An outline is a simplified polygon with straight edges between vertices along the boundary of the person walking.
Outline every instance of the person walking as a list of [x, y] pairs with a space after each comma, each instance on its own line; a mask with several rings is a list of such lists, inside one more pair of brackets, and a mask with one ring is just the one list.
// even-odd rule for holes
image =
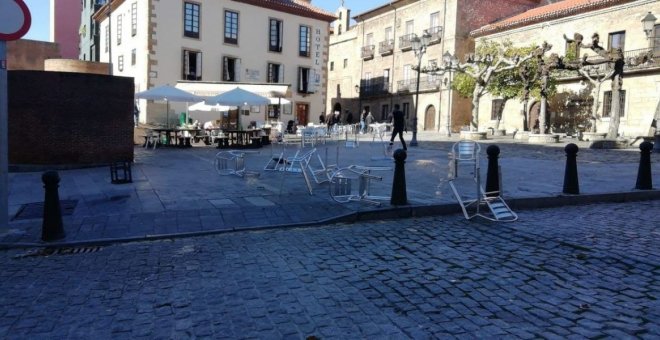
[[366, 131], [366, 123], [367, 113], [365, 108], [360, 116], [360, 129], [359, 133], [363, 135]]
[[375, 120], [375, 119], [370, 111], [369, 111], [366, 116], [365, 121], [366, 128], [365, 132], [370, 132], [371, 128], [371, 124], [373, 124]]
[[403, 147], [403, 150], [407, 150], [407, 146], [403, 137], [403, 132], [405, 123], [404, 120], [404, 115], [400, 108], [399, 104], [394, 104], [394, 110], [392, 113], [393, 128], [389, 146], [390, 150], [393, 146], [393, 142], [397, 134], [398, 134]]

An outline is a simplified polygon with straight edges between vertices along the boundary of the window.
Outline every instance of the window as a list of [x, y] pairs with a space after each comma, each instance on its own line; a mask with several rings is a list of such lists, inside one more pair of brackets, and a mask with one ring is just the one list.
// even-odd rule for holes
[[282, 52], [282, 42], [283, 24], [281, 20], [274, 19], [270, 19], [269, 28], [269, 51], [274, 52]]
[[381, 110], [381, 115], [380, 120], [382, 121], [386, 121], [389, 114], [390, 113], [389, 104], [383, 104]]
[[430, 14], [430, 28], [433, 28], [439, 26], [439, 12], [435, 12]]
[[315, 73], [313, 69], [302, 67], [298, 67], [298, 93], [314, 93], [316, 89], [316, 85], [317, 81]]
[[341, 35], [342, 33], [342, 26], [340, 23], [338, 26], [338, 35]]
[[183, 69], [182, 80], [202, 80], [202, 53], [198, 51], [183, 50]]
[[414, 20], [410, 20], [406, 22], [405, 27], [405, 35], [413, 34], [414, 32]]
[[623, 51], [625, 51], [625, 31], [620, 31], [622, 32], [618, 32], [610, 33], [609, 36], [608, 42], [609, 50], [613, 50], [619, 48]]
[[331, 61], [330, 64], [330, 71], [333, 71], [334, 69], [334, 61]]
[[385, 39], [388, 41], [392, 39], [392, 27], [387, 27], [385, 30]]
[[311, 28], [307, 26], [300, 26], [299, 31], [299, 56], [305, 57], [309, 57], [311, 53], [310, 54], [311, 36]]
[[118, 58], [118, 69], [121, 73], [124, 69], [124, 57], [123, 55], [119, 55]]
[[132, 49], [131, 54], [131, 65], [135, 65], [136, 63], [136, 49]]
[[409, 64], [405, 64], [403, 70], [403, 79], [405, 84], [406, 84], [410, 83], [411, 79], [411, 65]]
[[223, 78], [222, 76], [223, 81], [232, 81], [236, 82], [240, 81], [240, 59], [231, 57], [223, 57]]
[[184, 36], [192, 38], [199, 38], [200, 12], [200, 5], [195, 3], [184, 2]]
[[267, 78], [267, 82], [270, 83], [278, 83], [283, 81], [283, 71], [284, 67], [282, 65], [273, 63], [268, 63]]
[[390, 69], [384, 69], [383, 72], [383, 90], [387, 91], [389, 87], [390, 75]]
[[[611, 117], [612, 91], [605, 91], [603, 101], [603, 117]], [[625, 103], [626, 91], [622, 90], [620, 92], [620, 99], [619, 103], [620, 107], [620, 117], [625, 117]]]
[[366, 39], [366, 45], [364, 46], [369, 46], [373, 45], [373, 33], [368, 33]]
[[494, 99], [493, 101], [492, 99], [491, 114], [491, 120], [499, 120], [499, 118], [503, 109], [504, 100], [502, 99]]
[[226, 10], [225, 15], [224, 42], [230, 44], [238, 44], [238, 23], [239, 17], [237, 12]]
[[134, 36], [136, 35], [137, 31], [137, 2], [133, 2], [131, 5], [131, 35]]
[[116, 20], [117, 20], [116, 34], [117, 36], [117, 45], [121, 45], [122, 39], [122, 21], [123, 16], [122, 15], [118, 15]]
[[347, 68], [348, 60], [346, 57], [343, 61], [343, 67], [344, 69]]

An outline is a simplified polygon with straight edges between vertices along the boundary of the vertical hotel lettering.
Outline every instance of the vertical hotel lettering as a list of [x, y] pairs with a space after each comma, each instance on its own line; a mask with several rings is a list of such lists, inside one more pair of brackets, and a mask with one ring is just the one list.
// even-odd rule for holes
[[313, 41], [313, 45], [314, 67], [313, 65], [314, 73], [313, 82], [317, 87], [321, 85], [321, 77], [322, 71], [321, 73], [322, 57], [322, 37], [320, 28], [314, 28]]

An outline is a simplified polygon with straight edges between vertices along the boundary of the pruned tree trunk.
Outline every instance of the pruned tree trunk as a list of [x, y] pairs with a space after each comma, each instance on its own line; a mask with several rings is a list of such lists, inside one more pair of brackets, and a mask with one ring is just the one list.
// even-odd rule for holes
[[476, 85], [473, 93], [472, 100], [472, 114], [470, 127], [470, 131], [474, 132], [479, 130], [478, 129], [478, 125], [479, 105], [480, 99], [482, 95], [482, 91], [481, 86], [477, 85]]
[[540, 110], [539, 119], [539, 134], [544, 135], [542, 134], [546, 134], [546, 121], [547, 103], [547, 99], [544, 94], [541, 98]]
[[612, 82], [611, 110], [610, 121], [607, 137], [609, 139], [614, 139], [618, 137], [618, 132], [620, 124], [621, 108], [620, 102], [621, 80], [621, 76], [617, 74], [614, 78]]
[[592, 92], [593, 101], [592, 108], [592, 114], [590, 118], [591, 123], [590, 132], [595, 133], [597, 132], [597, 126], [596, 126], [598, 118], [598, 113], [600, 105], [599, 99], [602, 82], [596, 82], [596, 86]]

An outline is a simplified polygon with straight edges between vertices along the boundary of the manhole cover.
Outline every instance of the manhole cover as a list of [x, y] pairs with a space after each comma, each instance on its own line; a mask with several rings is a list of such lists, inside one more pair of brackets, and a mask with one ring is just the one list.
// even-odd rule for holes
[[[13, 220], [26, 219], [32, 219], [43, 218], [44, 202], [37, 202], [35, 203], [31, 203], [25, 204], [19, 209], [18, 213], [14, 216]], [[77, 204], [78, 200], [61, 200], [60, 202], [61, 212], [62, 216], [72, 215], [75, 208]]]

